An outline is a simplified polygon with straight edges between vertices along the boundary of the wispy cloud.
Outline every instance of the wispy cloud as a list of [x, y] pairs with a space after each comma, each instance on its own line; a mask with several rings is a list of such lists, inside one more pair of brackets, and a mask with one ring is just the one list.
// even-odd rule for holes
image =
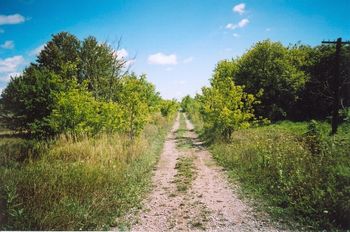
[[250, 21], [249, 20], [245, 18], [245, 19], [240, 20], [237, 24], [233, 24], [231, 23], [227, 24], [225, 28], [228, 29], [233, 30], [238, 28], [242, 28], [248, 25]]
[[229, 23], [224, 27], [227, 29], [233, 29], [233, 28], [235, 25], [231, 23]]
[[21, 73], [19, 72], [11, 72], [9, 73], [5, 73], [4, 75], [0, 76], [0, 82], [6, 82], [6, 83], [10, 81], [11, 77], [15, 77], [21, 75]]
[[195, 58], [191, 56], [186, 58], [183, 60], [183, 63], [188, 64], [186, 63], [191, 63], [194, 59]]
[[127, 50], [123, 48], [124, 49], [117, 50], [116, 53], [117, 57], [120, 58], [126, 58], [128, 55], [129, 54]]
[[233, 33], [233, 36], [237, 38], [238, 36], [239, 38], [239, 34], [235, 33]]
[[24, 64], [25, 60], [24, 60], [23, 56], [19, 55], [17, 56], [15, 56], [4, 59], [0, 59], [0, 73], [5, 73], [16, 72], [17, 68], [21, 65]]
[[244, 3], [240, 3], [240, 4], [234, 6], [232, 10], [233, 10], [233, 12], [239, 13], [241, 16], [245, 11], [245, 5]]
[[10, 40], [5, 41], [3, 44], [0, 45], [2, 47], [0, 48], [9, 49], [13, 49], [14, 47], [14, 42]]
[[176, 65], [177, 63], [177, 56], [174, 54], [167, 55], [160, 52], [158, 53], [152, 54], [148, 56], [148, 62], [149, 64], [164, 65]]
[[40, 54], [40, 52], [44, 49], [46, 44], [43, 44], [39, 46], [29, 52], [29, 55], [32, 56], [36, 56]]
[[136, 61], [136, 59], [129, 59], [131, 60], [127, 60], [125, 63], [125, 67], [128, 68], [132, 66]]
[[0, 15], [0, 25], [14, 24], [18, 24], [26, 21], [25, 17], [19, 14], [15, 14], [11, 15]]

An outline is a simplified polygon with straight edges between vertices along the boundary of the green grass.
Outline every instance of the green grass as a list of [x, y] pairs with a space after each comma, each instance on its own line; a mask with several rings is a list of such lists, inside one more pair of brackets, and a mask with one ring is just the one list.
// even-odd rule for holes
[[264, 199], [265, 209], [277, 218], [284, 218], [288, 221], [295, 220], [310, 229], [349, 229], [350, 215], [350, 131], [348, 125], [343, 125], [336, 136], [329, 137], [330, 126], [326, 123], [315, 123], [311, 126], [307, 123], [280, 122], [280, 123], [262, 127], [242, 130], [233, 133], [232, 142], [228, 143], [217, 142], [211, 145], [211, 151], [218, 162], [230, 171], [230, 177], [234, 180], [238, 180], [242, 185], [243, 191], [257, 198]]
[[175, 168], [177, 169], [177, 173], [175, 176], [174, 182], [176, 185], [178, 191], [181, 192], [186, 192], [191, 186], [192, 182], [196, 175], [194, 167], [194, 157], [184, 156], [179, 158], [176, 164]]
[[185, 135], [188, 131], [186, 125], [184, 113], [180, 113], [179, 127], [177, 131], [176, 132], [177, 148], [186, 150], [193, 147], [193, 144], [192, 139]]
[[[144, 129], [143, 134], [132, 142], [124, 135], [101, 135], [93, 138], [87, 137], [76, 140], [68, 136], [63, 136], [57, 139], [47, 150], [43, 150], [37, 158], [28, 157], [23, 161], [14, 160], [10, 162], [4, 160], [0, 168], [1, 200], [6, 202], [6, 211], [1, 213], [6, 215], [6, 222], [2, 225], [2, 229], [14, 230], [104, 230], [112, 226], [125, 226], [123, 222], [115, 223], [115, 219], [124, 215], [132, 208], [139, 207], [144, 194], [150, 189], [150, 182], [151, 172], [158, 159], [164, 140], [167, 131], [170, 127], [172, 121], [159, 118], [158, 123], [149, 125]], [[0, 155], [8, 157], [11, 152], [4, 153], [2, 149]], [[27, 142], [24, 140], [17, 140], [18, 144]], [[8, 140], [0, 142], [8, 145]]]

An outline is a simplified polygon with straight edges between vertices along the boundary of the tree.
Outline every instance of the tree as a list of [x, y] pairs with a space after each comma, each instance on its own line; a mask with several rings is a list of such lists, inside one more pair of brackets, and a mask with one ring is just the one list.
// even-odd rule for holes
[[248, 128], [255, 120], [253, 105], [257, 104], [258, 102], [252, 94], [248, 94], [244, 92], [244, 87], [236, 85], [232, 79], [232, 75], [235, 75], [238, 67], [236, 61], [224, 61], [219, 62], [214, 72], [214, 75], [210, 82], [211, 86], [202, 88], [202, 94], [199, 98], [201, 105], [201, 112], [205, 125], [205, 130], [212, 134], [218, 134], [228, 140], [229, 140], [233, 131], [243, 128]]
[[160, 107], [160, 111], [162, 115], [162, 116], [167, 117], [176, 113], [179, 107], [179, 106], [178, 102], [174, 99], [172, 100], [161, 100]]
[[80, 41], [73, 35], [67, 32], [62, 32], [52, 36], [52, 38], [45, 46], [38, 56], [37, 63], [40, 68], [45, 68], [66, 79], [72, 79], [73, 77], [77, 77], [79, 72], [78, 68], [80, 60], [79, 52], [80, 48]]
[[182, 99], [181, 103], [181, 107], [184, 112], [188, 112], [189, 111], [190, 103], [192, 99], [190, 96], [191, 95], [187, 95]]
[[119, 78], [123, 75], [123, 71], [122, 71], [125, 66], [126, 61], [122, 57], [118, 57], [118, 53], [111, 47], [106, 43], [98, 43], [95, 37], [89, 36], [82, 43], [80, 53], [79, 75], [78, 78], [80, 83], [85, 80], [88, 81], [88, 87], [93, 93], [96, 98], [111, 101], [115, 92], [117, 91]]
[[49, 128], [47, 118], [50, 114], [55, 103], [55, 94], [63, 90], [65, 87], [61, 77], [50, 71], [44, 68], [39, 68], [34, 65], [32, 65], [26, 69], [22, 75], [11, 79], [10, 82], [1, 95], [1, 103], [3, 106], [2, 118], [10, 129], [14, 129], [18, 131], [26, 131], [35, 134], [51, 134], [52, 132]]
[[125, 114], [125, 120], [127, 127], [127, 132], [132, 139], [141, 132], [141, 131], [150, 118], [150, 114], [154, 112], [159, 109], [159, 105], [160, 101], [159, 93], [156, 92], [153, 84], [147, 82], [145, 74], [138, 77], [134, 74], [129, 75], [124, 77], [120, 80], [120, 89], [116, 96], [117, 101], [121, 106]]
[[297, 100], [300, 92], [304, 86], [308, 77], [300, 68], [300, 52], [297, 56], [294, 51], [285, 47], [280, 43], [264, 40], [266, 41], [259, 42], [238, 60], [238, 70], [235, 76], [233, 76], [234, 81], [239, 85], [244, 85], [247, 92], [255, 95], [259, 92], [263, 91], [263, 94], [260, 99], [262, 103], [256, 107], [256, 112], [257, 114], [275, 121], [285, 118], [290, 108]]

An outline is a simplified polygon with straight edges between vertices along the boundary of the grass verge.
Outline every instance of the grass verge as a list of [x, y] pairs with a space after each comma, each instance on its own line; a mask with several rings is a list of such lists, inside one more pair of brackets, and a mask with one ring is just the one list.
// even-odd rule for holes
[[88, 137], [82, 138], [77, 141], [67, 136], [63, 136], [55, 141], [53, 145], [42, 153], [38, 159], [28, 159], [24, 162], [17, 165], [12, 165], [16, 160], [7, 161], [0, 168], [1, 200], [2, 207], [1, 218], [2, 223], [1, 228], [7, 230], [104, 230], [115, 223], [115, 218], [126, 214], [130, 208], [138, 207], [145, 193], [150, 187], [151, 171], [158, 159], [167, 132], [173, 120], [166, 120], [160, 117], [156, 125], [151, 124], [146, 127], [140, 137], [131, 142], [125, 135], [102, 135], [92, 138]]
[[350, 135], [348, 126], [344, 125], [336, 136], [328, 137], [329, 125], [325, 123], [300, 123], [282, 122], [274, 125], [237, 131], [233, 134], [231, 143], [223, 143], [217, 142], [211, 145], [211, 151], [216, 160], [229, 171], [231, 179], [241, 182], [243, 191], [256, 198], [263, 199], [263, 209], [268, 212], [275, 218], [285, 218], [284, 222], [297, 221], [307, 230], [322, 229], [332, 230], [337, 229], [350, 229]]

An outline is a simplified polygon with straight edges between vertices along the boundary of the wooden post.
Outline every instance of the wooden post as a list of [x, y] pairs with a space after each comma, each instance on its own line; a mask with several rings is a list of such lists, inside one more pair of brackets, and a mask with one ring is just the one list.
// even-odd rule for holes
[[341, 82], [340, 71], [341, 55], [340, 57], [341, 48], [343, 44], [350, 44], [350, 42], [348, 41], [344, 42], [343, 43], [341, 38], [339, 38], [335, 41], [322, 41], [323, 44], [336, 44], [335, 65], [333, 75], [333, 80], [330, 84], [331, 87], [332, 85], [333, 95], [332, 120], [331, 124], [332, 126], [331, 135], [332, 135], [336, 134], [339, 123], [339, 111], [341, 106], [340, 101], [341, 100], [340, 91], [342, 84]]

